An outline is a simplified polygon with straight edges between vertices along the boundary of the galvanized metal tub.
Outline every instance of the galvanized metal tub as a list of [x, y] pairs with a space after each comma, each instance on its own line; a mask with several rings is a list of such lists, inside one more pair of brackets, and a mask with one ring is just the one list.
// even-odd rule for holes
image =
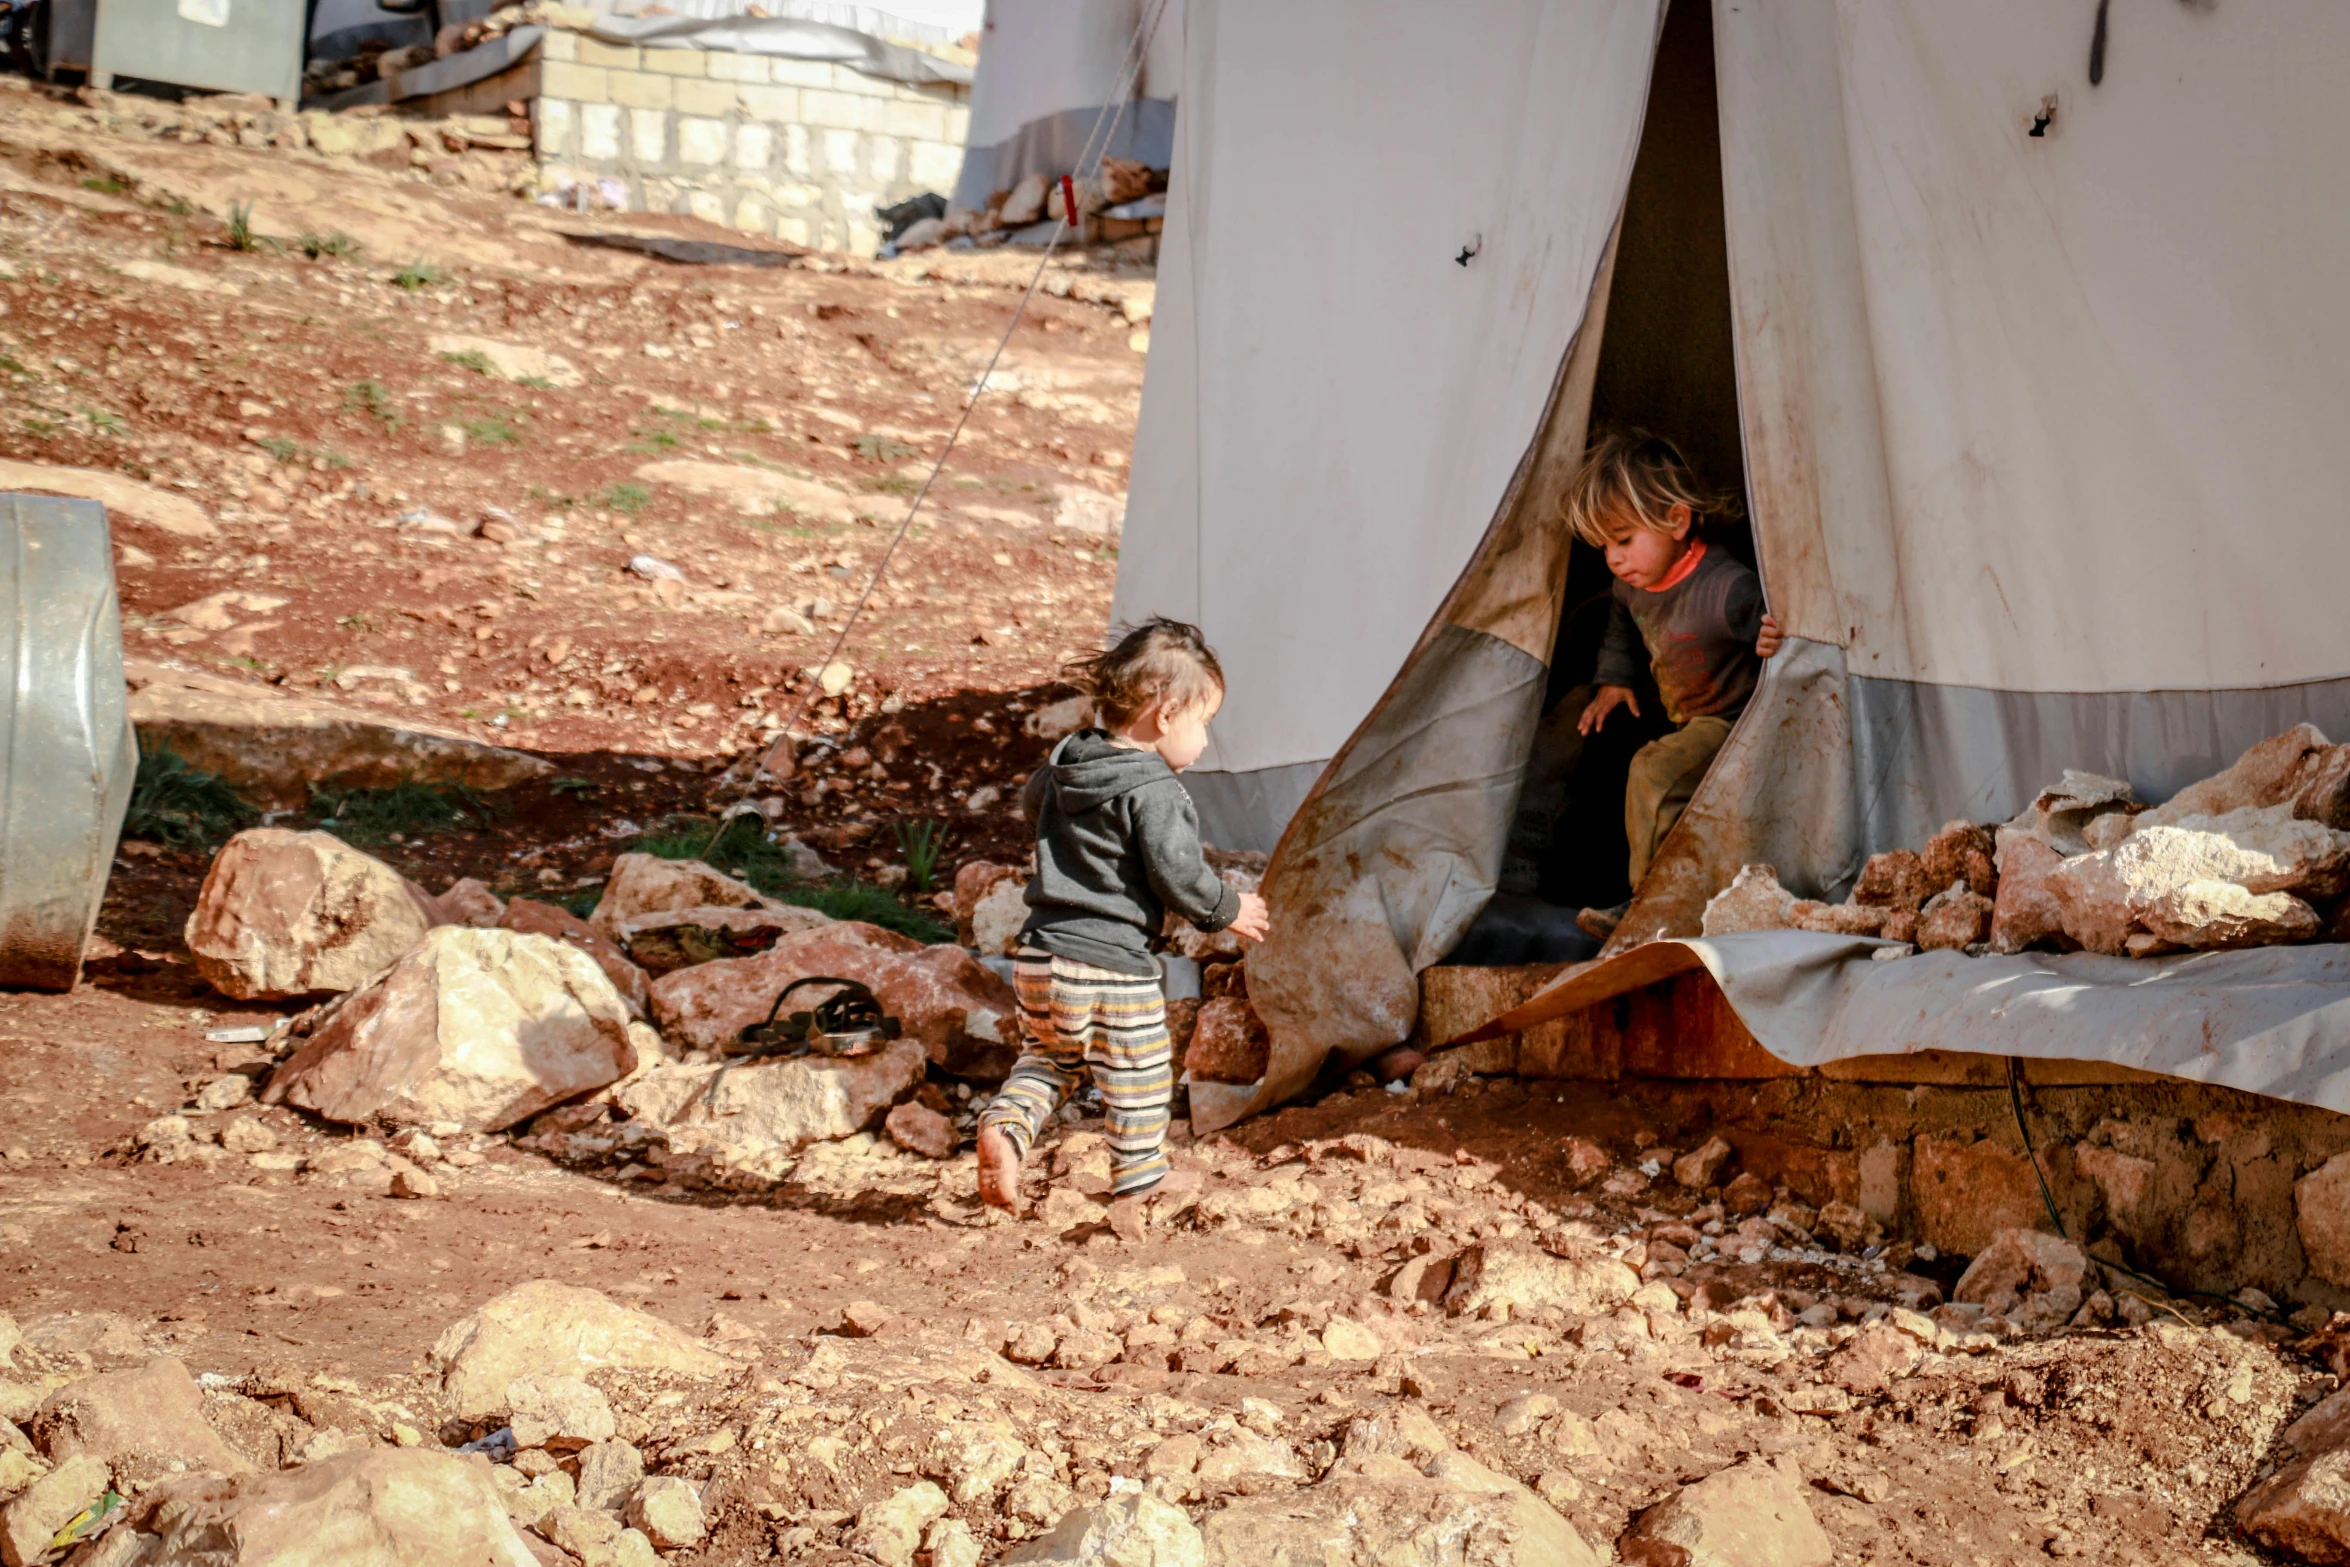
[[127, 712], [120, 621], [108, 524], [103, 507], [93, 501], [0, 492], [0, 598], [7, 634], [0, 642], [0, 987], [69, 991], [78, 980], [85, 945], [96, 921], [137, 768], [138, 750]]

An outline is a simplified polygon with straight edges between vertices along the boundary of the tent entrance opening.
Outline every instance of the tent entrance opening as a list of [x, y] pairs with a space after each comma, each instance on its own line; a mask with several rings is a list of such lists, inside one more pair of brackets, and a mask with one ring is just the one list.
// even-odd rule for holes
[[[1588, 427], [1641, 429], [1673, 440], [1710, 490], [1741, 498], [1746, 494], [1735, 363], [1710, 0], [1673, 0], [1660, 38], [1641, 137], [1622, 215], [1604, 312]], [[1579, 736], [1576, 723], [1589, 699], [1613, 580], [1599, 551], [1573, 544], [1541, 723], [1529, 759], [1497, 896], [1449, 962], [1479, 964], [1567, 961], [1592, 955], [1598, 945], [1572, 926], [1576, 909], [1620, 904], [1631, 895], [1623, 797], [1632, 754], [1671, 729], [1651, 686], [1638, 692], [1639, 715], [1619, 707], [1595, 736]], [[1753, 564], [1752, 534], [1740, 514], [1706, 519], [1707, 544]]]

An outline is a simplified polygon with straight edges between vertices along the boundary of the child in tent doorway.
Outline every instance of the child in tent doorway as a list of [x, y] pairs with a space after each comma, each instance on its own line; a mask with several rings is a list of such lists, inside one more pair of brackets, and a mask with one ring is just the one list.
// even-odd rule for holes
[[[1758, 684], [1761, 662], [1779, 651], [1783, 633], [1763, 607], [1762, 583], [1751, 569], [1701, 537], [1703, 521], [1728, 511], [1729, 503], [1707, 492], [1673, 443], [1641, 432], [1609, 432], [1594, 442], [1563, 501], [1564, 518], [1578, 538], [1602, 551], [1614, 576], [1613, 603], [1595, 674], [1598, 690], [1577, 720], [1580, 734], [1596, 733], [1619, 705], [1641, 714], [1634, 685], [1645, 657], [1673, 731], [1635, 752], [1626, 783], [1625, 823], [1630, 845], [1629, 880], [1636, 894], [1660, 843], [1679, 818]], [[1603, 939], [1612, 935], [1628, 904], [1609, 909], [1585, 908], [1576, 919], [1583, 931]]]
[[1113, 1173], [1111, 1224], [1122, 1239], [1141, 1238], [1141, 1203], [1169, 1172], [1164, 1146], [1174, 1075], [1159, 968], [1152, 950], [1169, 908], [1209, 933], [1228, 928], [1251, 942], [1265, 938], [1269, 915], [1263, 898], [1228, 888], [1205, 862], [1193, 803], [1176, 776], [1199, 758], [1225, 693], [1221, 667], [1196, 626], [1153, 617], [1069, 672], [1095, 703], [1097, 724], [1065, 737], [1026, 784], [1021, 803], [1037, 835], [1035, 867], [1014, 971], [1024, 1048], [1002, 1088], [980, 1115], [979, 1192], [988, 1204], [1018, 1212], [1021, 1164], [1066, 1097], [1090, 1073], [1105, 1103]]

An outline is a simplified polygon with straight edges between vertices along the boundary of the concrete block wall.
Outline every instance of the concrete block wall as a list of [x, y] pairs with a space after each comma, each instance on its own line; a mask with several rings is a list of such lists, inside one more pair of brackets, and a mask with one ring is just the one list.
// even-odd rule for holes
[[950, 85], [917, 87], [879, 79], [834, 64], [711, 51], [611, 46], [570, 32], [551, 31], [543, 41], [534, 118], [538, 159], [548, 186], [616, 177], [627, 185], [632, 210], [680, 213], [814, 247], [871, 255], [884, 237], [874, 211], [924, 191], [951, 192], [959, 169], [968, 116], [967, 90]]

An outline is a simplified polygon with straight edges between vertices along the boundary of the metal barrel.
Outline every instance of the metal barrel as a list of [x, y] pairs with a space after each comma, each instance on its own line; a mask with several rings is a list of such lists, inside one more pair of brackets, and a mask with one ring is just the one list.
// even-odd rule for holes
[[0, 645], [0, 987], [66, 991], [77, 983], [86, 941], [95, 923], [138, 766], [138, 749], [128, 715], [120, 620], [105, 509], [94, 501], [0, 492], [0, 606], [5, 606], [7, 635]]

